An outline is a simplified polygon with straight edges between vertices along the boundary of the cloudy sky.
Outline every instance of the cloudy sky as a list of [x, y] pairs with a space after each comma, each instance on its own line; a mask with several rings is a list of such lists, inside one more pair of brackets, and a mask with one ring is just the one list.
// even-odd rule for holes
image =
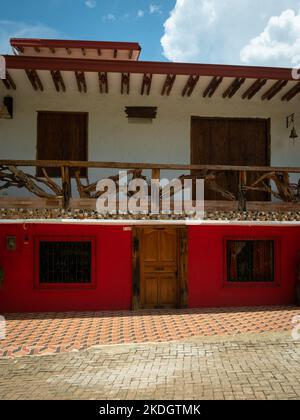
[[300, 63], [300, 0], [121, 0], [42, 0], [10, 0], [1, 4], [0, 19], [0, 53], [9, 52], [8, 41], [9, 37], [32, 37], [131, 41], [139, 41], [143, 48], [142, 60], [167, 60], [174, 61], [256, 65], [289, 66]]

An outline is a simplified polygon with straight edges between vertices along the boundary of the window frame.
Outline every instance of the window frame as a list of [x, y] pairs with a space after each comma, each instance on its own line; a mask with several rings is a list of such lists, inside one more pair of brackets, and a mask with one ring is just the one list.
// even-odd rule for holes
[[[34, 289], [38, 289], [42, 290], [53, 289], [61, 290], [66, 289], [94, 289], [97, 287], [96, 274], [97, 270], [96, 263], [96, 237], [64, 236], [52, 236], [39, 236], [35, 238], [34, 244], [35, 248], [34, 257], [34, 265], [35, 269], [34, 278]], [[40, 242], [66, 242], [70, 243], [75, 242], [91, 242], [91, 282], [87, 283], [40, 283]]]
[[[228, 237], [224, 237], [223, 246], [223, 287], [228, 288], [277, 288], [281, 286], [281, 242], [279, 237], [269, 236], [230, 236]], [[231, 282], [228, 280], [227, 251], [227, 247], [228, 241], [250, 241], [273, 241], [274, 245], [274, 281], [270, 282]]]

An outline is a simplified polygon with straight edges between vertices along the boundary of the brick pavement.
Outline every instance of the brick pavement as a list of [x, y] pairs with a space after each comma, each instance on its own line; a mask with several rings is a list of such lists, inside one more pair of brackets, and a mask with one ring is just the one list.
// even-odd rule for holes
[[0, 357], [21, 357], [25, 355], [50, 354], [60, 353], [75, 350], [84, 350], [96, 345], [122, 344], [173, 341], [200, 336], [215, 336], [227, 334], [259, 333], [291, 330], [291, 321], [293, 317], [300, 314], [300, 307], [282, 307], [234, 308], [202, 309], [171, 311], [112, 312], [86, 313], [11, 314], [6, 316], [7, 320], [7, 339], [0, 342]]
[[114, 399], [118, 400], [135, 399], [290, 399], [300, 399], [300, 341], [293, 341], [290, 333], [279, 332], [247, 335], [191, 338], [181, 341], [167, 343], [102, 346], [84, 351], [76, 351], [46, 356], [29, 356], [12, 359], [6, 358], [0, 359], [0, 399]]

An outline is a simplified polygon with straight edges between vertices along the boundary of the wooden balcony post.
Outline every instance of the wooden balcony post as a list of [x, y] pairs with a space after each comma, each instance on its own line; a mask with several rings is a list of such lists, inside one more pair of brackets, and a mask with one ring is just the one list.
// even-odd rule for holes
[[246, 212], [247, 210], [246, 189], [247, 191], [247, 172], [245, 171], [239, 171], [239, 186], [238, 197], [239, 205], [238, 207], [239, 211]]
[[[161, 209], [160, 200], [160, 176], [161, 172], [160, 169], [152, 169], [151, 196], [151, 213], [154, 214], [159, 214]], [[158, 200], [159, 204], [158, 206], [154, 204], [158, 201], [156, 200]]]
[[70, 176], [69, 167], [67, 167], [63, 166], [62, 168], [61, 166], [62, 183], [63, 197], [63, 206], [66, 211], [69, 207], [70, 201], [70, 199], [72, 195], [71, 180]]

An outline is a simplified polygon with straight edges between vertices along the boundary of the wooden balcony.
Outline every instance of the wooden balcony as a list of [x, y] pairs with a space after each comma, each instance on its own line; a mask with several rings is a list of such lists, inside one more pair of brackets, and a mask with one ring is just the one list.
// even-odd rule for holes
[[[0, 208], [47, 208], [74, 209], [95, 209], [96, 199], [100, 197], [102, 193], [96, 191], [97, 182], [90, 182], [88, 177], [83, 178], [81, 174], [93, 169], [93, 179], [97, 170], [116, 170], [116, 175], [110, 176], [110, 180], [118, 181], [120, 170], [127, 170], [129, 181], [140, 177], [148, 182], [150, 194], [151, 179], [160, 179], [162, 172], [171, 171], [173, 179], [175, 172], [180, 180], [191, 179], [204, 179], [206, 192], [213, 192], [217, 199], [205, 201], [205, 211], [212, 211], [300, 211], [300, 168], [290, 167], [257, 167], [190, 165], [135, 163], [113, 162], [42, 161], [18, 160], [0, 160], [0, 190], [7, 190], [6, 194], [0, 197]], [[237, 181], [234, 190], [230, 191], [224, 187], [224, 179], [232, 173]], [[268, 198], [263, 201], [255, 201], [249, 197], [255, 192], [260, 192]], [[51, 168], [60, 168], [60, 178], [51, 178], [48, 173]], [[13, 195], [9, 190], [13, 188], [23, 189], [26, 194]], [[159, 197], [163, 197], [164, 192], [161, 187]]]

